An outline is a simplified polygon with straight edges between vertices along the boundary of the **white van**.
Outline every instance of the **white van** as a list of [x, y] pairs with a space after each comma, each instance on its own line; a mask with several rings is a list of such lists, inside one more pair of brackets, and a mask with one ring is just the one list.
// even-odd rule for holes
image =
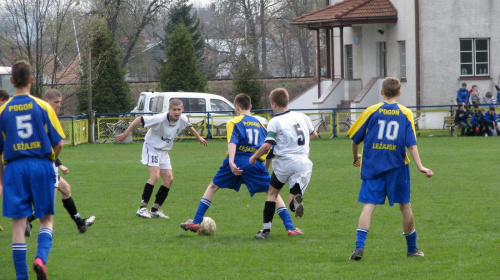
[[10, 96], [14, 95], [14, 88], [10, 81], [11, 73], [11, 67], [8, 67], [0, 66], [0, 87], [6, 89]]

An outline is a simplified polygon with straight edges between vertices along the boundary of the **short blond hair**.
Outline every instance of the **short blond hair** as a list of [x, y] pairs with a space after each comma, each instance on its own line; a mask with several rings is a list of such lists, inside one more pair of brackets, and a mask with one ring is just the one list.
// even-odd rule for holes
[[397, 78], [393, 77], [388, 77], [384, 79], [382, 86], [382, 90], [385, 96], [389, 98], [392, 98], [397, 96], [397, 95], [400, 91], [401, 86], [400, 82]]
[[271, 103], [275, 103], [278, 107], [282, 108], [286, 108], [288, 106], [289, 100], [289, 95], [286, 89], [282, 88], [277, 88], [270, 92], [269, 98], [271, 102]]
[[183, 102], [179, 99], [171, 99], [169, 102], [169, 109], [175, 106], [183, 106]]

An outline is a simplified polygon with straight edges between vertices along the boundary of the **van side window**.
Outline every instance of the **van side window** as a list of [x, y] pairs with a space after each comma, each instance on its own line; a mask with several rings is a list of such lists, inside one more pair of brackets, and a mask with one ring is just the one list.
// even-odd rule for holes
[[139, 100], [138, 104], [139, 104], [137, 109], [139, 110], [143, 110], [144, 108], [145, 98], [142, 94], [139, 98]]
[[204, 98], [176, 98], [179, 99], [183, 102], [184, 110], [184, 111], [189, 112], [201, 112], [206, 111], [206, 102]]
[[232, 107], [224, 101], [222, 100], [215, 99], [211, 99], [210, 102], [212, 111], [233, 111]]
[[164, 98], [163, 96], [156, 96], [158, 97], [154, 98], [153, 105], [151, 111], [154, 112], [162, 112], [163, 108]]
[[149, 102], [149, 111], [152, 111], [154, 99], [154, 97], [152, 97]]

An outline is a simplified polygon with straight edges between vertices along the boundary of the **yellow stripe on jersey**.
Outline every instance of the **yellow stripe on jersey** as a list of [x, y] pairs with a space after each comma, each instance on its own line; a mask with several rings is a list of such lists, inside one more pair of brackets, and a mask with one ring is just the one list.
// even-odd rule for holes
[[[51, 123], [62, 138], [65, 138], [65, 134], [60, 123], [58, 118], [53, 108], [46, 102], [38, 98], [33, 98], [37, 103], [38, 105], [44, 109], [47, 113]], [[45, 130], [48, 131], [47, 127], [45, 127]]]
[[350, 138], [352, 138], [358, 131], [363, 125], [370, 116], [380, 107], [385, 103], [383, 102], [376, 104], [369, 107], [364, 111], [363, 112], [358, 118], [348, 131], [347, 133]]

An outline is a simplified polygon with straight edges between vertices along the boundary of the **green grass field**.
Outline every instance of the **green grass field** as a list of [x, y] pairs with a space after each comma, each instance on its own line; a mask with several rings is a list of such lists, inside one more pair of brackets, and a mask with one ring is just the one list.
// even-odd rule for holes
[[[54, 242], [47, 267], [50, 279], [410, 279], [498, 279], [500, 252], [499, 140], [495, 137], [452, 138], [448, 137], [419, 138], [419, 149], [423, 164], [436, 172], [431, 180], [419, 173], [412, 162], [412, 203], [419, 237], [418, 246], [425, 254], [425, 258], [407, 259], [405, 239], [402, 234], [401, 217], [398, 207], [379, 206], [374, 214], [363, 260], [358, 263], [348, 260], [354, 245], [356, 228], [361, 206], [357, 201], [360, 182], [358, 169], [351, 166], [350, 140], [344, 137], [332, 140], [320, 139], [312, 141], [310, 157], [314, 163], [313, 176], [304, 198], [305, 217], [293, 222], [306, 233], [302, 236], [288, 238], [279, 217], [275, 215], [272, 236], [267, 240], [256, 240], [252, 237], [262, 226], [262, 216], [265, 194], [258, 194], [252, 199], [244, 187], [239, 193], [219, 189], [207, 214], [217, 222], [216, 235], [207, 237], [183, 231], [178, 224], [193, 217], [202, 194], [221, 163], [227, 146], [224, 140], [211, 140], [206, 148], [193, 141], [176, 142], [171, 154], [175, 181], [163, 208], [170, 220], [140, 219], [135, 215], [148, 174], [146, 168], [139, 164], [142, 143], [84, 145], [64, 148], [61, 159], [71, 172], [65, 177], [72, 186], [74, 200], [82, 216], [97, 215], [96, 223], [84, 234], [80, 234], [60, 202], [60, 193], [57, 198]], [[0, 232], [0, 279], [15, 279], [11, 256], [11, 221], [4, 217], [0, 217], [4, 231]], [[28, 258], [30, 267], [36, 251], [36, 229], [28, 240]], [[31, 279], [37, 277], [30, 269]]]

